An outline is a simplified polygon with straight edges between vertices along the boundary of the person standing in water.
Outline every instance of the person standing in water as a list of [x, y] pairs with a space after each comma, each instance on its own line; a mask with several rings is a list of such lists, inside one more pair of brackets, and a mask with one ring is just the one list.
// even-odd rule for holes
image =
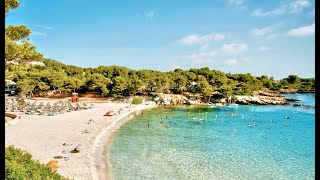
[[166, 118], [168, 118], [168, 113], [166, 111], [165, 115], [166, 113]]
[[162, 118], [160, 118], [159, 123], [162, 124]]

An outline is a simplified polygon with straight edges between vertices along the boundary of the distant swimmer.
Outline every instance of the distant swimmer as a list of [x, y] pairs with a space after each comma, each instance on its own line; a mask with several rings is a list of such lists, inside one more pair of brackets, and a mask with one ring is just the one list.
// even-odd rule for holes
[[270, 129], [271, 127], [269, 124], [267, 128]]
[[274, 122], [274, 120], [271, 120], [271, 122]]
[[283, 117], [286, 119], [290, 119], [290, 117], [288, 116]]
[[164, 125], [165, 128], [170, 128], [170, 126], [168, 125]]
[[159, 123], [162, 124], [162, 118], [160, 118]]
[[283, 125], [287, 127], [289, 125], [287, 123], [283, 123], [285, 124]]
[[168, 118], [168, 113], [166, 111], [166, 118]]
[[256, 122], [254, 122], [254, 126], [256, 126]]

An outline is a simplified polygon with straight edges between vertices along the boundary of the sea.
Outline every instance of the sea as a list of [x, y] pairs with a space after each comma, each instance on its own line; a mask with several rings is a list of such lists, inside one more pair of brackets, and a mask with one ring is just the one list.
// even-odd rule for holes
[[[236, 107], [223, 107], [213, 108], [205, 106], [186, 106], [171, 108], [158, 108], [149, 110], [125, 123], [118, 131], [113, 141], [109, 159], [114, 178], [121, 180], [142, 180], [146, 179], [159, 180], [210, 180], [259, 179], [263, 180], [284, 179], [293, 180], [315, 179], [315, 108], [297, 107], [290, 105], [240, 105]], [[315, 94], [285, 94], [289, 98], [301, 99], [298, 103], [313, 106], [315, 102]]]

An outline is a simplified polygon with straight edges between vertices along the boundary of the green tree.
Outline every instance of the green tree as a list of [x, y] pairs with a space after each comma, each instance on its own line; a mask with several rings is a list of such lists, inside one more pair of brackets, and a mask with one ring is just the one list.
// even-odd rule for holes
[[113, 79], [113, 83], [112, 94], [116, 95], [114, 94], [123, 95], [125, 91], [125, 89], [126, 91], [128, 87], [128, 83], [127, 81], [124, 77], [118, 76], [117, 76]]
[[104, 75], [96, 73], [94, 73], [89, 77], [89, 81], [87, 81], [86, 85], [89, 89], [90, 90], [97, 90], [97, 89], [99, 90], [106, 95], [110, 92], [109, 91], [107, 88], [107, 85], [110, 84], [111, 80], [110, 79], [105, 77]]
[[19, 7], [20, 3], [16, 0], [5, 0], [5, 13], [7, 14], [11, 9], [15, 9], [15, 8]]

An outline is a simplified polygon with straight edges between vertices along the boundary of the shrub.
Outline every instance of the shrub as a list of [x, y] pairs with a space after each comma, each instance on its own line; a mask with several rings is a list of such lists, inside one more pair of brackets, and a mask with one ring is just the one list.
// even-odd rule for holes
[[132, 101], [132, 104], [141, 104], [143, 100], [143, 98], [141, 97], [134, 97]]
[[8, 146], [5, 150], [5, 179], [12, 180], [18, 180], [16, 179], [23, 180], [32, 179], [39, 180], [37, 179], [56, 180], [65, 180], [67, 179], [51, 169], [49, 166], [41, 164], [39, 162], [32, 159], [32, 155], [22, 150], [15, 148], [12, 146]]

